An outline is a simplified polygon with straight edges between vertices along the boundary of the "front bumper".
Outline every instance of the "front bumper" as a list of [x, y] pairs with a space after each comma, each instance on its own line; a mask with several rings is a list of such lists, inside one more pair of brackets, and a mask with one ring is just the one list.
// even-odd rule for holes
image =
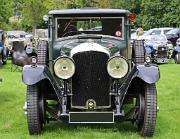
[[169, 61], [169, 59], [167, 58], [157, 58], [156, 60], [158, 64], [168, 63]]

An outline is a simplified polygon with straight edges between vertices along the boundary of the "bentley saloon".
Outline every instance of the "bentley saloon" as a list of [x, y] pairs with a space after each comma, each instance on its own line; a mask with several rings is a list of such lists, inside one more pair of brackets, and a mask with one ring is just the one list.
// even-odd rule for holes
[[83, 9], [51, 10], [44, 18], [48, 25], [48, 40], [40, 42], [37, 52], [37, 57], [32, 57], [32, 64], [23, 67], [23, 80], [27, 87], [27, 118], [29, 134], [40, 134], [45, 126], [51, 120], [61, 120], [72, 124], [91, 123], [117, 123], [122, 124], [118, 121], [130, 121], [136, 126], [141, 136], [152, 136], [155, 128], [157, 111], [157, 100], [156, 83], [159, 79], [159, 69], [156, 65], [152, 65], [149, 61], [149, 57], [146, 57], [143, 41], [139, 40], [134, 41], [132, 45], [130, 42], [130, 36], [131, 22], [135, 20], [135, 15], [126, 10], [116, 9], [81, 8]]

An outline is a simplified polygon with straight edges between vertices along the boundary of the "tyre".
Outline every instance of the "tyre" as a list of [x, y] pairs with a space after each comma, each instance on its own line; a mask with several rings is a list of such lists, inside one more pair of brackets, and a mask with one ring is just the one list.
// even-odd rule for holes
[[137, 100], [137, 109], [138, 107], [136, 121], [138, 128], [138, 130], [141, 136], [145, 137], [149, 137], [153, 136], [155, 128], [156, 123], [157, 111], [157, 97], [155, 84], [149, 84], [145, 83], [144, 86], [144, 90], [143, 88], [140, 94], [139, 92], [139, 96]]
[[144, 41], [142, 40], [134, 40], [133, 45], [133, 60], [135, 64], [144, 64], [145, 60], [145, 54]]
[[36, 62], [40, 65], [46, 65], [47, 63], [48, 53], [47, 48], [46, 41], [41, 41], [39, 46], [37, 50], [37, 56], [38, 62]]
[[180, 64], [180, 53], [177, 53], [175, 57], [175, 62], [176, 64]]
[[3, 63], [3, 62], [2, 58], [3, 60], [2, 56], [3, 57], [1, 53], [0, 54], [0, 67]]
[[3, 50], [2, 61], [3, 65], [7, 63], [8, 54], [8, 50], [5, 46]]
[[3, 65], [5, 65], [7, 62], [7, 58], [5, 57], [3, 57], [2, 60]]
[[39, 134], [41, 133], [43, 128], [43, 124], [45, 123], [45, 101], [43, 96], [41, 92], [39, 91], [38, 86], [36, 83], [35, 85], [31, 85], [27, 86], [27, 118], [29, 133], [30, 135]]

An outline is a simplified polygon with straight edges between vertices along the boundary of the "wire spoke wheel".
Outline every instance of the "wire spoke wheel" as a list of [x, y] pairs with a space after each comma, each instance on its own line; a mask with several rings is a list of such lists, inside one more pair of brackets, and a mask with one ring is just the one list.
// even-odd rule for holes
[[157, 111], [157, 97], [155, 84], [149, 84], [145, 83], [144, 85], [144, 89], [143, 90], [139, 95], [136, 100], [136, 106], [137, 108], [135, 112], [135, 118], [139, 133], [140, 133], [140, 135], [145, 137], [146, 136], [148, 137], [153, 136], [155, 128], [156, 123]]

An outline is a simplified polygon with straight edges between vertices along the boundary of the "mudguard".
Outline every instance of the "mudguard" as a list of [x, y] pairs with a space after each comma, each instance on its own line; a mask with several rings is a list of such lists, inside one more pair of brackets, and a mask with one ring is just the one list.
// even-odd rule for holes
[[151, 84], [156, 82], [160, 79], [160, 75], [159, 68], [157, 66], [151, 65], [146, 66], [144, 65], [137, 65], [137, 73], [136, 77], [138, 77], [147, 83]]
[[31, 65], [26, 65], [23, 67], [22, 78], [23, 82], [27, 85], [32, 85], [37, 83], [44, 79], [48, 79], [50, 82], [55, 91], [59, 101], [61, 104], [62, 93], [59, 87], [59, 86], [54, 79], [53, 79], [51, 74], [49, 70], [46, 66], [40, 65], [33, 66]]
[[48, 78], [47, 73], [46, 73], [48, 70], [46, 66], [38, 65], [34, 67], [31, 65], [26, 65], [23, 67], [23, 71], [22, 78], [23, 82], [27, 85], [32, 85], [46, 78]]

